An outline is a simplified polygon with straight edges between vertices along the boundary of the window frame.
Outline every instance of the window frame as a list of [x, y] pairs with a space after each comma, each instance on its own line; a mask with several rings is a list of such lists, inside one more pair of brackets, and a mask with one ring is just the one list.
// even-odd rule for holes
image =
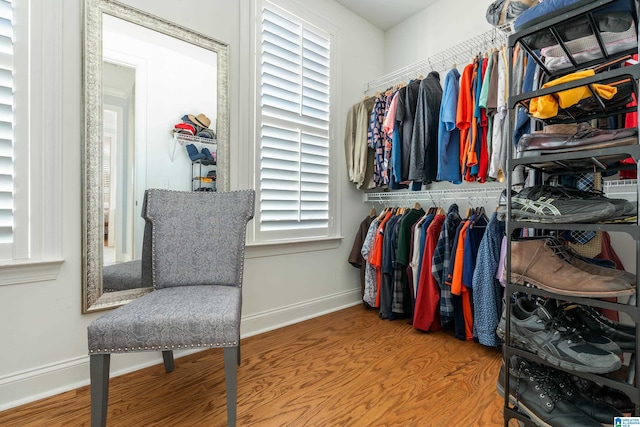
[[63, 34], [64, 2], [52, 2], [45, 0], [14, 0], [14, 169], [14, 238], [11, 258], [0, 260], [0, 286], [51, 280], [57, 279], [60, 266], [63, 261], [62, 182], [63, 101], [64, 97], [63, 80]]
[[[338, 28], [313, 12], [299, 5], [286, 0], [254, 0], [252, 32], [252, 79], [254, 83], [252, 92], [253, 118], [253, 151], [251, 155], [250, 180], [256, 190], [257, 200], [255, 217], [249, 228], [247, 242], [249, 246], [274, 249], [274, 245], [296, 243], [302, 244], [303, 251], [313, 250], [308, 246], [316, 241], [318, 249], [335, 248], [335, 240], [343, 238], [339, 235], [340, 225], [337, 204], [339, 197], [339, 188], [337, 176], [337, 168], [336, 109], [340, 85], [337, 71], [339, 62], [338, 57], [337, 38]], [[310, 233], [305, 229], [295, 230], [264, 231], [260, 229], [261, 218], [260, 213], [260, 195], [261, 187], [260, 178], [262, 113], [261, 108], [261, 78], [262, 12], [264, 6], [284, 15], [327, 34], [330, 40], [329, 125], [328, 137], [329, 143], [328, 226], [320, 233], [316, 232]]]

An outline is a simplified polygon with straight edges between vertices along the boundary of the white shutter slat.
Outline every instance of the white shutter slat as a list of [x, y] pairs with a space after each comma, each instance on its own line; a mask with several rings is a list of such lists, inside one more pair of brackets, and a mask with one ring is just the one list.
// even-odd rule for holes
[[319, 233], [327, 233], [329, 220], [329, 152], [330, 86], [330, 38], [318, 30], [311, 31], [309, 24], [279, 9], [266, 6], [263, 10], [261, 35], [260, 130], [260, 231], [277, 232], [288, 232], [298, 230], [325, 230]]
[[[330, 41], [327, 36], [318, 34], [310, 29], [306, 28], [303, 32], [303, 37], [314, 46], [315, 46], [319, 49], [323, 49], [326, 54], [325, 56], [329, 58], [330, 50]], [[306, 46], [311, 46], [307, 44]]]
[[14, 182], [13, 178], [14, 172], [13, 159], [14, 153], [13, 146], [14, 142], [13, 131], [13, 40], [13, 11], [11, 1], [0, 0], [0, 243], [9, 244], [13, 242]]

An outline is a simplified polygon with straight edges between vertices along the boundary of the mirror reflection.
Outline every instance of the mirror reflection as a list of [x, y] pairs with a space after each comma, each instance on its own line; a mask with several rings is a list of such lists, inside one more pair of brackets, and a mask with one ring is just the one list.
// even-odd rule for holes
[[85, 124], [84, 157], [85, 162], [83, 312], [104, 309], [125, 303], [147, 291], [141, 284], [141, 258], [145, 223], [141, 215], [144, 193], [149, 187], [189, 191], [198, 190], [211, 191], [228, 189], [228, 113], [227, 98], [228, 46], [212, 39], [113, 0], [85, 0], [84, 80], [85, 100]]
[[188, 136], [201, 135], [205, 126], [215, 134], [215, 124], [208, 117], [217, 117], [217, 53], [110, 15], [103, 15], [103, 124], [104, 144], [103, 157], [105, 209], [103, 261], [106, 266], [140, 259], [144, 222], [139, 212], [145, 188], [164, 188], [180, 190], [192, 190], [193, 175], [191, 161], [187, 147], [193, 146], [200, 154], [205, 148], [201, 142], [188, 140]]

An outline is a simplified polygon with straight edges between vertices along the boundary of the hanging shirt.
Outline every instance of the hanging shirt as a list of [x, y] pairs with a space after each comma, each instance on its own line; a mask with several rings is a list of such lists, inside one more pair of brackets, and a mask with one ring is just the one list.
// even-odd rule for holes
[[456, 117], [459, 94], [459, 85], [460, 73], [454, 68], [446, 75], [440, 111], [440, 115], [438, 137], [438, 153], [437, 180], [442, 181], [448, 181], [459, 185], [462, 181], [460, 166], [460, 131], [456, 126]]
[[453, 320], [454, 312], [451, 290], [450, 286], [445, 284], [449, 271], [451, 255], [451, 250], [453, 246], [456, 230], [461, 221], [458, 211], [458, 204], [452, 204], [449, 209], [433, 254], [432, 263], [432, 274], [440, 287], [440, 312], [442, 325], [446, 325]]
[[358, 104], [354, 104], [348, 111], [346, 122], [344, 144], [346, 165], [348, 177], [351, 182], [355, 182], [354, 165], [353, 161], [355, 144], [356, 126], [356, 109], [358, 108]]
[[409, 264], [406, 268], [410, 294], [413, 308], [415, 303], [415, 285], [417, 282], [417, 265], [419, 258], [418, 252], [420, 244], [420, 234], [421, 224], [424, 220], [424, 215], [411, 227], [411, 239], [409, 257]]
[[420, 256], [418, 270], [418, 278], [415, 283], [414, 296], [415, 298], [415, 293], [419, 284], [419, 277], [421, 273], [423, 262], [424, 249], [426, 240], [427, 231], [435, 215], [433, 214], [427, 214], [423, 222], [421, 227], [420, 244]]
[[494, 212], [487, 226], [478, 251], [472, 282], [474, 310], [474, 325], [478, 341], [483, 345], [495, 347], [500, 346], [500, 341], [495, 332], [502, 313], [502, 303], [503, 289], [496, 277], [500, 264], [501, 248], [505, 230], [505, 223], [497, 219], [497, 213]]
[[412, 209], [404, 215], [399, 222], [397, 238], [395, 264], [396, 262], [396, 274], [400, 275], [394, 283], [394, 290], [393, 311], [398, 313], [409, 314], [412, 312], [412, 299], [410, 293], [407, 271], [406, 267], [409, 265], [410, 258], [409, 258], [411, 238], [411, 227], [425, 214], [424, 209]]
[[413, 132], [413, 128], [418, 97], [418, 93], [421, 81], [419, 80], [415, 80], [407, 84], [404, 105], [398, 104], [398, 113], [402, 112], [402, 175], [402, 181], [407, 181], [409, 176], [411, 157], [411, 143]]
[[380, 309], [379, 316], [384, 319], [389, 319], [393, 318], [392, 314], [393, 294], [393, 284], [395, 265], [395, 250], [397, 229], [396, 225], [401, 217], [398, 215], [393, 215], [385, 225], [383, 238], [382, 265], [382, 281], [380, 289]]
[[472, 281], [478, 252], [481, 241], [485, 233], [488, 222], [486, 216], [483, 215], [475, 216], [470, 225], [467, 231], [464, 256], [464, 264], [462, 280], [462, 284], [468, 288], [472, 288]]
[[439, 286], [431, 273], [432, 269], [432, 260], [434, 251], [445, 219], [445, 215], [436, 215], [428, 228], [423, 258], [424, 265], [422, 266], [417, 295], [413, 320], [413, 327], [423, 331], [436, 331], [441, 329], [440, 312], [439, 308], [440, 298], [440, 291]]
[[436, 179], [438, 158], [438, 129], [441, 103], [443, 94], [439, 74], [433, 70], [420, 84], [419, 88], [411, 144], [411, 154], [409, 174], [408, 179], [416, 181], [420, 181], [426, 184], [430, 183]]
[[382, 270], [383, 248], [384, 229], [387, 221], [392, 217], [392, 212], [387, 212], [382, 219], [379, 224], [374, 237], [374, 241], [368, 258], [369, 263], [376, 269], [376, 296], [375, 307], [379, 307], [380, 303], [380, 293], [382, 278]]
[[[392, 164], [391, 168], [392, 174], [392, 182], [399, 183], [403, 181], [402, 177], [403, 171], [403, 158], [405, 157], [403, 143], [403, 123], [405, 114], [406, 94], [407, 88], [406, 86], [399, 89], [396, 95], [397, 99], [396, 112], [396, 121], [392, 136], [392, 149], [391, 160]], [[408, 160], [409, 153], [407, 150], [406, 156]], [[408, 174], [408, 170], [404, 173]]]
[[478, 156], [476, 150], [478, 134], [478, 121], [475, 112], [479, 95], [478, 90], [478, 83], [480, 68], [478, 59], [474, 59], [471, 84], [471, 109], [472, 113], [471, 118], [469, 134], [469, 142], [465, 160], [466, 172], [464, 178], [467, 181], [474, 181], [478, 171]]
[[377, 218], [373, 218], [370, 225], [362, 245], [361, 254], [365, 262], [365, 284], [364, 288], [363, 301], [372, 307], [376, 307], [376, 295], [377, 291], [376, 276], [376, 272], [375, 267], [368, 262], [368, 259], [372, 249], [377, 229], [380, 223]]
[[506, 91], [507, 85], [506, 56], [503, 48], [498, 54], [497, 67], [498, 80], [497, 80], [496, 103], [496, 111], [493, 118], [492, 141], [490, 164], [488, 176], [494, 179], [498, 179], [504, 175], [504, 170], [506, 166], [506, 151], [503, 157], [503, 148], [506, 148], [505, 139], [505, 135], [508, 139], [508, 132], [505, 128], [508, 123], [506, 119], [507, 113], [507, 100]]
[[[364, 186], [365, 189], [373, 188], [372, 181], [372, 162], [368, 162], [369, 155], [368, 142], [368, 137], [369, 121], [375, 100], [375, 98], [368, 98], [363, 101], [352, 106], [348, 113], [345, 131], [345, 156], [347, 165], [347, 169], [350, 181], [355, 183], [358, 189]], [[369, 179], [367, 182], [367, 169], [369, 173]]]
[[411, 258], [409, 266], [410, 270], [410, 283], [414, 301], [415, 303], [416, 288], [419, 277], [419, 266], [421, 255], [420, 251], [421, 249], [421, 235], [422, 225], [426, 219], [426, 215], [421, 218], [414, 225], [412, 230], [413, 234], [412, 243]]
[[460, 131], [460, 139], [461, 143], [460, 154], [460, 160], [461, 170], [465, 169], [467, 153], [470, 144], [469, 139], [469, 135], [473, 113], [473, 101], [471, 95], [471, 87], [474, 68], [474, 64], [468, 64], [464, 69], [460, 79], [459, 97], [458, 99], [456, 117], [456, 126]]
[[462, 284], [462, 278], [464, 266], [464, 256], [466, 237], [471, 220], [466, 220], [462, 225], [457, 241], [455, 259], [452, 267], [453, 271], [451, 282], [451, 293], [461, 297], [464, 329], [464, 335], [467, 340], [473, 339], [473, 316], [470, 297], [469, 293], [469, 289]]
[[351, 251], [348, 258], [348, 262], [353, 266], [360, 269], [361, 277], [361, 296], [364, 297], [365, 280], [366, 262], [361, 253], [363, 244], [369, 230], [369, 227], [372, 221], [372, 217], [366, 216], [360, 224], [355, 236]]
[[376, 187], [383, 185], [383, 170], [386, 171], [386, 168], [384, 164], [385, 160], [384, 152], [385, 148], [385, 141], [387, 137], [386, 133], [383, 130], [383, 123], [387, 109], [387, 96], [383, 93], [376, 98], [373, 110], [371, 116], [368, 141], [369, 143], [369, 147], [374, 150], [373, 180]]
[[488, 63], [488, 58], [483, 58], [481, 65], [481, 69], [478, 74], [479, 75], [478, 84], [478, 93], [477, 97], [478, 107], [477, 105], [478, 116], [477, 120], [478, 132], [476, 152], [478, 157], [478, 167], [477, 180], [482, 183], [486, 182], [489, 164], [488, 151], [488, 141], [487, 137], [488, 121], [486, 110], [483, 106], [482, 99], [482, 90], [486, 81], [488, 87], [488, 80], [486, 78]]

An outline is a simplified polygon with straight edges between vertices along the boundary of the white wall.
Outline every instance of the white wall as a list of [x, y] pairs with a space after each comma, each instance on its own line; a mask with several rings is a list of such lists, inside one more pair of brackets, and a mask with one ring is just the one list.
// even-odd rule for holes
[[[54, 25], [63, 32], [62, 62], [63, 72], [63, 181], [62, 190], [64, 223], [62, 227], [64, 261], [57, 280], [0, 287], [0, 340], [3, 350], [0, 354], [0, 410], [80, 386], [88, 384], [88, 368], [86, 325], [100, 314], [81, 315], [81, 116], [81, 0], [61, 0], [61, 13]], [[346, 262], [357, 225], [368, 211], [362, 202], [362, 195], [347, 183], [342, 146], [345, 116], [349, 106], [361, 99], [363, 83], [383, 73], [384, 33], [331, 0], [311, 1], [295, 0], [300, 4], [340, 28], [337, 38], [338, 52], [335, 64], [343, 87], [338, 100], [338, 113], [333, 142], [338, 145], [338, 174], [342, 241], [334, 245], [324, 245], [320, 251], [313, 245], [278, 248], [248, 248], [245, 270], [243, 337], [359, 302], [359, 273]], [[247, 35], [250, 6], [249, 0], [184, 0], [178, 3], [170, 0], [126, 0], [128, 4], [230, 44], [230, 102], [231, 188], [247, 188], [247, 146], [250, 111], [248, 68], [250, 54]], [[112, 374], [119, 374], [161, 360], [157, 354], [133, 354], [112, 357]]]
[[[362, 99], [364, 83], [391, 71], [465, 40], [488, 29], [483, 14], [489, 1], [457, 0], [454, 10], [443, 0], [385, 34], [332, 0], [283, 0], [303, 7], [339, 28], [337, 36], [337, 54], [333, 66], [337, 68], [341, 88], [337, 100], [337, 115], [332, 142], [338, 145], [336, 153], [339, 207], [342, 241], [334, 244], [247, 248], [242, 335], [247, 336], [359, 302], [359, 273], [346, 262], [357, 225], [368, 212], [361, 193], [347, 182], [342, 146], [346, 113], [351, 105]], [[63, 244], [65, 261], [56, 280], [52, 281], [0, 287], [0, 340], [3, 350], [0, 354], [0, 410], [83, 385], [88, 384], [88, 362], [86, 342], [86, 325], [100, 314], [81, 315], [81, 116], [81, 0], [63, 0], [63, 9], [55, 28], [63, 28], [62, 64], [64, 77], [62, 108], [64, 120], [63, 151]], [[230, 44], [230, 123], [231, 189], [247, 188], [252, 181], [247, 169], [251, 163], [249, 146], [252, 112], [249, 44], [251, 0], [228, 1], [224, 0], [125, 0], [130, 5]], [[133, 354], [113, 357], [112, 376], [161, 360], [157, 354]], [[448, 16], [455, 16], [455, 22], [444, 20]]]
[[[450, 1], [440, 0], [398, 25], [388, 30], [385, 39], [385, 74], [407, 65], [428, 58], [449, 48], [460, 44], [479, 34], [491, 30], [492, 26], [486, 21], [485, 15], [488, 5], [493, 2], [489, 0], [462, 0]], [[472, 56], [470, 52], [469, 58], [459, 59], [458, 64], [470, 62]]]

